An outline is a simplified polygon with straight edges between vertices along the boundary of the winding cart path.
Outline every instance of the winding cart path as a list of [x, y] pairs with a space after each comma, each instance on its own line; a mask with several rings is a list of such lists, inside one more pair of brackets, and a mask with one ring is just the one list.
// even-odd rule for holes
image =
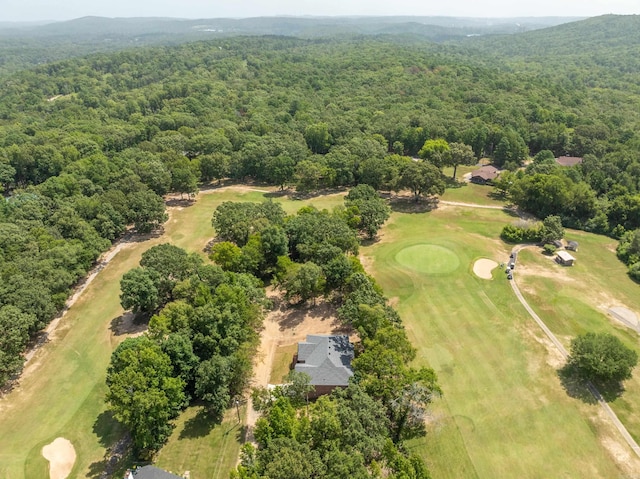
[[[591, 382], [587, 382], [587, 387], [592, 395], [609, 418], [629, 446], [640, 459], [640, 447], [613, 410], [605, 400], [601, 394]], [[515, 279], [516, 274], [510, 283], [515, 295], [531, 317], [542, 330], [562, 356], [566, 359], [569, 355], [568, 351], [543, 321], [531, 307], [522, 294]], [[497, 205], [484, 205], [468, 203], [447, 201], [439, 201], [440, 204], [453, 206], [473, 208], [496, 209], [508, 210], [509, 208]], [[533, 245], [520, 245], [513, 248], [512, 253], [517, 254], [520, 250]], [[520, 211], [516, 211], [520, 217]]]
[[[609, 405], [604, 399], [601, 394], [591, 382], [587, 382], [587, 386], [590, 392], [607, 415], [630, 447], [639, 458], [640, 456], [640, 447], [634, 439]], [[509, 282], [516, 296], [525, 309], [555, 346], [562, 356], [566, 359], [570, 355], [566, 349], [544, 322], [530, 306], [522, 294], [518, 286], [514, 274], [514, 279]], [[530, 245], [524, 246], [517, 246], [513, 248], [512, 253], [516, 253]]]

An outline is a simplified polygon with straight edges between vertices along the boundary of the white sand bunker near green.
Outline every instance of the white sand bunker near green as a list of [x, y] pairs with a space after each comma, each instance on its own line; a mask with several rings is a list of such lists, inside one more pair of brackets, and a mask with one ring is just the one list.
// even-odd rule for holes
[[76, 452], [71, 442], [64, 438], [58, 437], [51, 443], [43, 447], [42, 454], [50, 463], [49, 470], [49, 475], [50, 479], [66, 479], [70, 474], [76, 459]]
[[497, 262], [486, 258], [482, 258], [477, 260], [474, 264], [473, 269], [474, 274], [480, 278], [489, 280], [492, 279], [492, 270], [498, 266]]

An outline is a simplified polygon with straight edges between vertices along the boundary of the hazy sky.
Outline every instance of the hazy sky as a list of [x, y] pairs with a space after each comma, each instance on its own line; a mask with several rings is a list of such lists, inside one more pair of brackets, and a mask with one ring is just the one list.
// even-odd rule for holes
[[242, 17], [286, 15], [433, 15], [479, 17], [550, 16], [595, 16], [609, 13], [622, 14], [640, 14], [640, 0], [534, 0], [530, 1], [506, 0], [356, 0], [141, 0], [0, 0], [0, 21], [63, 20], [92, 15], [113, 17], [158, 16], [189, 18]]

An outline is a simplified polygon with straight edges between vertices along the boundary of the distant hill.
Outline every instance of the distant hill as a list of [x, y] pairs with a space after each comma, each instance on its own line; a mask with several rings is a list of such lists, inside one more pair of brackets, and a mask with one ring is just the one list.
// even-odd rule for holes
[[85, 17], [73, 20], [32, 26], [19, 24], [0, 24], [0, 34], [4, 33], [42, 37], [55, 35], [78, 36], [172, 34], [214, 33], [268, 35], [322, 36], [337, 33], [376, 34], [392, 31], [402, 32], [404, 26], [419, 25], [424, 27], [423, 32], [429, 36], [429, 27], [439, 27], [443, 29], [451, 29], [450, 35], [513, 33], [528, 31], [574, 21], [578, 17], [469, 18], [459, 17], [414, 17], [410, 16], [368, 17], [261, 17], [238, 19], [224, 18], [188, 20], [184, 19], [151, 17], [127, 18]]
[[521, 33], [572, 21], [576, 18], [553, 17], [537, 18], [478, 19], [473, 18], [396, 16], [398, 17], [263, 17], [239, 19], [220, 18], [191, 20], [171, 18], [121, 18], [85, 17], [73, 20], [46, 24], [0, 23], [0, 74], [7, 73], [31, 66], [71, 57], [100, 52], [120, 50], [139, 46], [170, 45], [193, 41], [240, 35], [279, 35], [306, 38], [354, 36], [363, 35], [411, 35], [437, 42], [451, 41], [486, 35]]
[[545, 75], [561, 81], [568, 89], [580, 85], [585, 85], [629, 91], [630, 85], [638, 85], [637, 77], [640, 72], [640, 15], [605, 15], [515, 35], [499, 35], [481, 38], [465, 39], [461, 44], [472, 50], [477, 50], [479, 56], [493, 57], [510, 70], [545, 72]]
[[536, 57], [564, 55], [572, 56], [586, 54], [595, 54], [617, 48], [625, 48], [640, 45], [640, 15], [605, 15], [563, 24], [539, 30], [526, 32], [519, 35], [501, 36], [480, 39], [477, 43], [489, 49], [508, 56]]

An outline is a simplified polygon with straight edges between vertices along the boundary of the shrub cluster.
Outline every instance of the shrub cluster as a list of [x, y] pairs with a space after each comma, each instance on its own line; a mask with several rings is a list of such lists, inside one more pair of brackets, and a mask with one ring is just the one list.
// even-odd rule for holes
[[629, 267], [628, 272], [631, 277], [636, 281], [640, 282], [640, 229], [627, 232], [623, 235], [617, 248], [617, 257], [621, 260]]
[[543, 226], [541, 222], [533, 222], [520, 220], [516, 223], [505, 225], [500, 235], [503, 240], [509, 243], [514, 243], [533, 242], [537, 243], [541, 241], [543, 237]]

